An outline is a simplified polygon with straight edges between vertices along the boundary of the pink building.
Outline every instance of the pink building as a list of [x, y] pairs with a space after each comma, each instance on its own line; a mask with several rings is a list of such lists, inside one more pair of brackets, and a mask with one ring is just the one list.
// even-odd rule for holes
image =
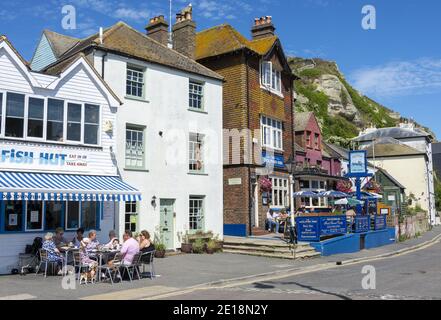
[[[332, 149], [323, 141], [320, 126], [313, 112], [297, 113], [295, 119], [296, 165], [295, 175], [296, 179], [296, 190], [311, 191], [318, 192], [335, 189], [338, 181], [345, 178], [341, 177], [342, 168], [340, 155]], [[306, 198], [301, 200], [301, 204], [309, 208], [324, 208], [328, 206], [327, 199], [312, 199]]]

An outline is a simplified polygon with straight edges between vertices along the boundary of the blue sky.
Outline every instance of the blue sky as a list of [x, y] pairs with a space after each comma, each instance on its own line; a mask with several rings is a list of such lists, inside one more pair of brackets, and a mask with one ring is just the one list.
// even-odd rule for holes
[[[221, 1], [207, 0], [191, 0], [199, 30], [223, 23], [229, 23], [248, 36], [253, 19], [265, 15], [272, 15], [287, 54], [304, 57], [317, 57], [336, 61], [350, 83], [373, 99], [429, 127], [441, 138], [441, 42], [439, 38], [441, 33], [441, 1], [437, 0], [227, 0]], [[2, 0], [0, 11], [0, 34], [5, 34], [26, 59], [30, 59], [43, 29], [47, 28], [62, 33], [78, 37], [84, 37], [98, 31], [99, 26], [109, 26], [118, 21], [122, 20], [142, 31], [149, 18], [158, 14], [168, 15], [168, 0], [139, 1], [131, 0], [50, 0], [43, 2], [31, 0]], [[366, 31], [361, 27], [362, 7], [368, 4], [375, 6], [377, 13], [377, 29]], [[63, 16], [61, 11], [64, 4], [74, 5], [77, 13], [77, 30], [63, 30], [61, 23]], [[185, 0], [173, 0], [173, 14], [190, 2]]]

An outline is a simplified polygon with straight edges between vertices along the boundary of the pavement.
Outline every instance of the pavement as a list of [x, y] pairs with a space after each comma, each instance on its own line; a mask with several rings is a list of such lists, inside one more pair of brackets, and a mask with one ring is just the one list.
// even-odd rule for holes
[[[438, 241], [441, 237], [441, 228], [438, 227], [416, 239], [383, 247], [350, 254], [295, 261], [230, 254], [200, 255], [179, 255], [155, 260], [155, 268], [158, 276], [153, 279], [136, 280], [131, 283], [127, 281], [113, 285], [106, 283], [90, 285], [76, 285], [69, 289], [64, 289], [62, 284], [68, 280], [61, 277], [47, 277], [31, 274], [24, 276], [0, 276], [0, 300], [69, 300], [73, 299], [96, 300], [184, 299], [253, 299], [281, 299], [280, 289], [288, 299], [332, 299], [348, 297], [347, 293], [338, 296], [339, 290], [329, 291], [325, 288], [321, 292], [311, 289], [330, 277], [338, 282], [338, 277], [332, 273], [348, 267], [348, 272], [360, 277], [359, 264], [365, 261], [386, 261], [395, 256], [400, 259], [417, 255], [436, 260], [431, 265], [439, 265], [441, 258]], [[321, 281], [310, 285], [286, 285], [285, 282], [292, 282], [300, 277], [310, 277]], [[425, 297], [421, 292], [415, 296]], [[341, 262], [342, 266], [337, 266], [336, 262]], [[413, 273], [405, 270], [401, 273]], [[356, 280], [358, 287], [361, 280]]]

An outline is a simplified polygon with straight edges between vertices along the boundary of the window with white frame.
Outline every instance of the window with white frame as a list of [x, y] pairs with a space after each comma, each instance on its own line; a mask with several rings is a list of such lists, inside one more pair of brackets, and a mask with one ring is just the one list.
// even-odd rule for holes
[[3, 116], [3, 99], [4, 95], [1, 91], [0, 94], [0, 135], [2, 132]]
[[204, 152], [204, 136], [200, 134], [190, 133], [189, 142], [189, 168], [190, 172], [204, 172], [205, 167], [204, 166], [204, 158], [203, 160]]
[[204, 230], [204, 205], [205, 197], [203, 196], [190, 196], [189, 207], [189, 227], [190, 231], [199, 231]]
[[[318, 193], [326, 191], [326, 182], [323, 180], [300, 180], [300, 187], [301, 191], [310, 191]], [[302, 206], [304, 206], [308, 208], [314, 208], [327, 207], [328, 203], [327, 199], [325, 198], [301, 198]]]
[[145, 143], [144, 138], [145, 134], [144, 133], [145, 129], [143, 128], [128, 126], [126, 129], [126, 168], [132, 168], [143, 169], [145, 165], [144, 163]]
[[272, 206], [275, 207], [281, 208], [285, 208], [289, 206], [289, 184], [288, 179], [273, 177], [271, 178], [272, 184]]
[[278, 93], [282, 93], [281, 76], [281, 71], [277, 70], [274, 66], [272, 62], [267, 61], [263, 61], [261, 64], [261, 84], [269, 89]]
[[100, 115], [100, 109], [98, 105], [86, 104], [85, 103], [84, 137], [84, 143], [90, 145], [96, 145], [99, 143]]
[[137, 202], [131, 201], [127, 202], [126, 201], [125, 210], [125, 230], [129, 230], [133, 232], [137, 232], [138, 216], [138, 206]]
[[29, 137], [42, 139], [44, 134], [44, 114], [45, 100], [43, 99], [30, 97], [28, 101], [28, 115], [27, 132], [27, 136]]
[[5, 136], [15, 138], [24, 138], [25, 111], [25, 95], [21, 94], [11, 93], [7, 93], [6, 113]]
[[276, 120], [269, 118], [265, 116], [262, 116], [261, 119], [262, 146], [270, 148], [279, 150], [283, 150], [283, 126], [281, 121]]
[[127, 66], [127, 71], [126, 90], [126, 94], [129, 96], [137, 97], [141, 98], [144, 97], [144, 70], [140, 68], [129, 66]]
[[64, 100], [48, 99], [47, 116], [47, 140], [52, 141], [63, 142], [64, 140]]
[[79, 104], [69, 103], [67, 105], [67, 139], [68, 141], [77, 142], [81, 142], [82, 137], [81, 136], [82, 111], [82, 105]]
[[191, 109], [202, 110], [204, 109], [203, 101], [204, 95], [204, 85], [201, 83], [193, 81], [190, 80], [189, 87], [189, 106]]

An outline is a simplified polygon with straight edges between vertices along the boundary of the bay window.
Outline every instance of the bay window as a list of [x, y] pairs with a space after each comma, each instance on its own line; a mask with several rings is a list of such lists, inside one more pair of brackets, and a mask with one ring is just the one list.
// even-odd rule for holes
[[62, 100], [48, 99], [47, 118], [47, 141], [54, 141], [61, 142], [65, 140], [63, 140], [64, 134], [64, 101]]
[[68, 103], [67, 124], [67, 141], [81, 142], [81, 133], [82, 113], [82, 105], [78, 104], [70, 103]]
[[263, 147], [266, 147], [279, 150], [283, 150], [283, 127], [282, 122], [263, 116], [261, 118], [261, 123], [262, 143]]
[[277, 70], [273, 64], [272, 62], [267, 61], [263, 61], [261, 64], [261, 84], [265, 87], [280, 94], [282, 93], [281, 80], [281, 71]]
[[7, 95], [6, 110], [6, 114], [5, 137], [21, 138], [25, 137], [24, 136], [25, 104], [25, 96], [21, 94], [9, 93]]
[[27, 136], [34, 138], [43, 138], [44, 126], [44, 107], [45, 101], [42, 99], [30, 97], [28, 105], [28, 121]]

